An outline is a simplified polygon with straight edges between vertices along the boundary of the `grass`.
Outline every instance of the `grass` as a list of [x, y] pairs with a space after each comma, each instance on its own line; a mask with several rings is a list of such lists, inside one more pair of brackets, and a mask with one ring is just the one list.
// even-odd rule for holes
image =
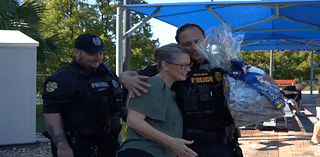
[[43, 129], [45, 129], [46, 128], [43, 114], [42, 109], [43, 109], [43, 105], [36, 105], [36, 133], [41, 133]]

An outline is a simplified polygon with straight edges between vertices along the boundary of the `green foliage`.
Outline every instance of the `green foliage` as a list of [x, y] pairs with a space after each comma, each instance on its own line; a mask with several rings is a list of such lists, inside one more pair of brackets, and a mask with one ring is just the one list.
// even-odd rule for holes
[[256, 51], [240, 51], [239, 56], [239, 58], [243, 58], [245, 63], [249, 65], [251, 65], [259, 68], [263, 70], [267, 73], [269, 73], [270, 56], [270, 52], [268, 51], [258, 50], [254, 50]]
[[[40, 27], [42, 27], [40, 21], [40, 15], [43, 13], [44, 9], [41, 3], [36, 3], [38, 1], [26, 0], [21, 4], [16, 0], [0, 0], [0, 30], [18, 30], [30, 37], [39, 42], [39, 46], [37, 50], [37, 57], [38, 61], [42, 62], [51, 61], [53, 57], [49, 56], [60, 56], [61, 52], [57, 43], [57, 39], [53, 36], [45, 38], [42, 35], [39, 30]], [[39, 66], [38, 69], [46, 69], [43, 67]]]
[[[123, 2], [118, 0], [96, 0], [94, 4], [88, 4], [86, 0], [66, 0], [62, 1], [58, 0], [37, 0], [42, 3], [45, 9], [41, 22], [44, 25], [41, 28], [41, 33], [46, 37], [56, 36], [59, 40], [59, 44], [63, 45], [62, 51], [64, 55], [51, 60], [53, 62], [43, 62], [43, 64], [38, 66], [41, 68], [42, 74], [44, 71], [52, 73], [72, 60], [73, 56], [74, 42], [78, 36], [84, 33], [91, 33], [100, 36], [106, 47], [109, 51], [105, 53], [105, 61], [110, 67], [115, 69], [116, 57], [115, 43], [116, 39], [116, 8], [117, 4]], [[156, 40], [152, 40], [151, 25], [146, 24], [131, 35], [131, 59], [131, 69], [136, 70], [140, 69], [150, 63], [150, 57], [157, 45], [158, 41]], [[144, 15], [132, 13], [131, 18], [131, 25], [133, 26], [139, 22], [144, 18]], [[132, 3], [146, 3], [142, 0], [133, 0]]]
[[[26, 0], [21, 4], [16, 0], [0, 0], [0, 29], [7, 30], [19, 30], [39, 42], [39, 46], [37, 50], [37, 74], [51, 74], [60, 68], [72, 61], [73, 57], [74, 42], [79, 35], [85, 33], [90, 33], [95, 34], [101, 37], [106, 46], [109, 51], [105, 53], [105, 62], [111, 67], [115, 69], [116, 57], [115, 51], [116, 31], [116, 5], [123, 2], [120, 0], [96, 0], [94, 4], [88, 4], [88, 0]], [[135, 31], [131, 37], [131, 70], [138, 70], [151, 63], [150, 57], [154, 50], [158, 45], [158, 40], [152, 40], [151, 25], [147, 24]], [[146, 16], [136, 13], [131, 13], [131, 26], [133, 26], [142, 20]], [[132, 4], [143, 3], [147, 3], [142, 0], [133, 0]]]
[[47, 75], [45, 74], [41, 75], [37, 75], [36, 80], [36, 89], [37, 95], [41, 95], [44, 87], [44, 84], [46, 80], [49, 76], [47, 73]]
[[[274, 51], [273, 58], [273, 75], [272, 75], [274, 79], [295, 79], [296, 81], [301, 80], [310, 80], [311, 51], [303, 50], [278, 50]], [[263, 69], [267, 73], [269, 73], [270, 67], [270, 51], [264, 51], [261, 50], [257, 51], [241, 51], [238, 58], [243, 58], [246, 64], [254, 66]], [[314, 65], [320, 61], [320, 55], [314, 55]], [[314, 74], [320, 74], [320, 68], [318, 67], [314, 69]], [[315, 75], [314, 78], [315, 80], [317, 76]]]

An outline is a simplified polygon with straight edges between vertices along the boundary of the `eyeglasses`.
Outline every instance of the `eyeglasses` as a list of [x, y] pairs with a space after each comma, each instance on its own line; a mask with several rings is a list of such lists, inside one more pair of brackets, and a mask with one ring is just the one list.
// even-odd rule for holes
[[181, 66], [182, 71], [183, 70], [187, 70], [188, 66], [190, 69], [193, 65], [192, 61], [189, 65], [186, 65], [178, 64], [166, 61], [168, 63], [175, 65]]

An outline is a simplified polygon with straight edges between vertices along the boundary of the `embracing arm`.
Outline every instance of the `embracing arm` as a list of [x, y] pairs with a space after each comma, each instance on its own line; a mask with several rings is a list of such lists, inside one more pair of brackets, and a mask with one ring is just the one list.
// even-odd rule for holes
[[148, 91], [147, 88], [151, 86], [145, 82], [145, 81], [150, 78], [148, 76], [144, 76], [140, 75], [135, 71], [125, 71], [119, 75], [119, 80], [122, 85], [127, 89], [131, 97], [133, 98], [136, 96], [140, 96]]
[[136, 110], [130, 109], [129, 108], [129, 112], [127, 120], [127, 125], [133, 129], [134, 131], [142, 136], [167, 146], [178, 156], [181, 157], [193, 157], [197, 156], [197, 154], [185, 145], [188, 144], [192, 144], [193, 142], [194, 141], [189, 141], [182, 139], [178, 138], [174, 138], [168, 135], [161, 132], [154, 128], [149, 124], [145, 121], [146, 116], [142, 113]]
[[57, 149], [58, 156], [73, 156], [73, 153], [71, 148], [68, 143], [64, 130], [63, 126], [62, 119], [59, 113], [52, 113], [48, 114], [44, 114], [45, 122], [46, 122], [46, 126], [49, 132], [50, 136], [52, 140], [56, 146], [58, 150]]

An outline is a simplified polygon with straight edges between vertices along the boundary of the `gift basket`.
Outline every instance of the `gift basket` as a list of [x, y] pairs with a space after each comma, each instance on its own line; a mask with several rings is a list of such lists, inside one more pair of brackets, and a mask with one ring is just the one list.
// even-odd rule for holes
[[211, 68], [220, 68], [229, 73], [224, 75], [224, 79], [226, 87], [225, 96], [229, 109], [237, 127], [245, 126], [255, 124], [259, 122], [269, 121], [270, 119], [280, 117], [285, 115], [283, 108], [285, 104], [278, 87], [268, 81], [266, 75], [263, 70], [252, 66], [246, 65], [243, 60], [238, 58], [238, 54], [240, 50], [241, 44], [244, 38], [244, 32], [231, 33], [233, 32], [225, 26], [218, 26], [209, 29], [206, 33], [205, 39], [197, 44], [196, 47], [197, 51], [203, 54], [208, 61]]

